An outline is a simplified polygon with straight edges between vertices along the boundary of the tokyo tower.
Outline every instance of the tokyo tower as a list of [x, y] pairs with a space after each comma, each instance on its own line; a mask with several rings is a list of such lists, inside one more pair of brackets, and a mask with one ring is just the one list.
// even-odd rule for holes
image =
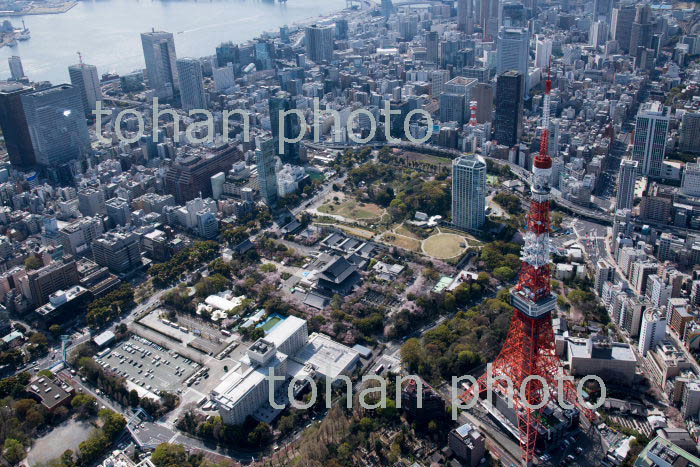
[[[552, 160], [549, 154], [549, 123], [551, 79], [548, 75], [543, 106], [543, 128], [539, 154], [534, 158], [531, 192], [532, 198], [522, 252], [522, 264], [518, 284], [511, 290], [511, 302], [515, 309], [508, 335], [502, 350], [492, 365], [490, 388], [487, 388], [487, 375], [482, 376], [474, 386], [460, 397], [465, 402], [488, 391], [512, 398], [514, 410], [517, 416], [519, 437], [524, 465], [530, 465], [534, 457], [538, 430], [543, 408], [535, 409], [545, 401], [564, 401], [575, 406], [590, 420], [594, 415], [593, 411], [579, 404], [574, 384], [569, 380], [561, 384], [559, 359], [556, 353], [551, 313], [556, 308], [556, 297], [551, 291], [550, 249], [550, 180]], [[558, 397], [560, 384], [562, 388], [563, 398]], [[522, 394], [520, 389], [525, 381], [525, 389]], [[512, 391], [508, 382], [512, 382]]]

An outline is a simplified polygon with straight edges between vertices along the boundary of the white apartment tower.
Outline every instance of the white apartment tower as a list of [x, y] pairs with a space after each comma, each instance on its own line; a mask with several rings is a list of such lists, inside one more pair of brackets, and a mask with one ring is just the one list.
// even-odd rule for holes
[[483, 227], [485, 220], [486, 172], [486, 164], [484, 158], [474, 154], [470, 154], [453, 159], [452, 196], [452, 216], [453, 222], [457, 227], [468, 230], [479, 230]]
[[639, 174], [655, 178], [660, 178], [662, 174], [662, 168], [670, 119], [669, 108], [658, 102], [647, 102], [641, 106], [637, 115], [634, 137], [633, 154], [633, 159], [639, 162]]
[[623, 159], [621, 163], [618, 178], [616, 209], [629, 209], [633, 208], [635, 187], [639, 163], [635, 160]]
[[639, 352], [645, 357], [648, 351], [664, 340], [666, 333], [666, 320], [658, 309], [654, 309], [652, 308], [645, 311], [642, 319], [639, 342]]
[[543, 69], [543, 70], [548, 68], [552, 54], [552, 40], [543, 36], [539, 36], [536, 42], [535, 57], [535, 67]]

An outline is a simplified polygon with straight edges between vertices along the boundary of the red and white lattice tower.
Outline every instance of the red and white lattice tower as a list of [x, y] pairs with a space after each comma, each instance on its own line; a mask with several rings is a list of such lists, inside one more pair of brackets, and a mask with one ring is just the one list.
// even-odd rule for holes
[[[534, 456], [541, 409], [528, 408], [521, 397], [520, 390], [526, 380], [524, 396], [530, 407], [535, 407], [545, 400], [556, 402], [560, 400], [558, 393], [561, 372], [559, 359], [556, 353], [551, 313], [556, 307], [556, 298], [551, 291], [550, 248], [550, 180], [552, 160], [549, 154], [549, 119], [551, 80], [548, 76], [543, 107], [543, 130], [540, 150], [534, 161], [531, 190], [532, 198], [522, 254], [522, 265], [518, 284], [511, 290], [511, 303], [515, 308], [508, 336], [499, 355], [493, 363], [491, 387], [487, 388], [487, 376], [482, 376], [476, 385], [460, 398], [467, 402], [478, 393], [482, 395], [489, 389], [494, 393], [512, 397], [517, 418], [523, 464], [530, 465]], [[594, 415], [593, 411], [579, 404], [576, 394], [576, 389], [570, 380], [562, 384], [565, 403], [574, 405], [590, 420]], [[509, 390], [508, 383], [503, 377], [507, 377], [513, 384], [514, 391]], [[541, 383], [542, 379], [547, 382], [547, 387]]]
[[477, 101], [470, 101], [470, 105], [471, 117], [469, 122], [470, 126], [474, 127], [475, 126], [477, 125], [477, 119], [476, 115], [477, 109]]

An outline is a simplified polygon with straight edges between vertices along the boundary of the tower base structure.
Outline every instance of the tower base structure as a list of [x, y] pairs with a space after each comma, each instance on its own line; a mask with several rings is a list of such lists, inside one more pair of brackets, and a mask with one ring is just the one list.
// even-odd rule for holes
[[486, 397], [490, 399], [495, 395], [507, 399], [516, 414], [523, 465], [530, 465], [535, 455], [538, 433], [545, 422], [545, 409], [553, 403], [563, 409], [576, 409], [589, 420], [595, 417], [594, 412], [579, 401], [576, 388], [573, 383], [573, 378], [564, 374], [556, 350], [551, 314], [556, 305], [556, 296], [550, 295], [537, 302], [530, 301], [523, 292], [514, 289], [511, 296], [515, 308], [507, 338], [499, 355], [488, 370], [469, 391], [462, 395], [461, 399], [465, 402], [471, 401], [473, 397]]

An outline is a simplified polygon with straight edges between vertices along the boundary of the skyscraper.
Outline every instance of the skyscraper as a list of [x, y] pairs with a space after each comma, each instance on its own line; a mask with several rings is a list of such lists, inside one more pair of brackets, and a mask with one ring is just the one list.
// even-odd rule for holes
[[84, 114], [84, 110], [79, 91], [71, 85], [64, 84], [41, 90], [22, 94], [21, 98], [31, 139], [36, 161], [39, 165], [55, 168], [70, 161], [83, 158], [88, 152], [90, 148], [90, 139]]
[[498, 38], [497, 59], [497, 73], [500, 74], [510, 70], [517, 70], [523, 77], [527, 76], [528, 67], [529, 45], [529, 33], [527, 29], [519, 28], [508, 28], [504, 27], [499, 30]]
[[466, 111], [467, 101], [464, 95], [453, 93], [445, 93], [440, 94], [440, 119], [442, 123], [451, 122], [456, 122], [460, 125], [463, 125], [466, 121]]
[[266, 139], [262, 138], [257, 138], [256, 158], [258, 175], [258, 181], [261, 195], [266, 205], [271, 208], [276, 205], [278, 198], [278, 191], [276, 169], [276, 157], [277, 145], [273, 138]]
[[552, 40], [545, 37], [541, 36], [536, 40], [535, 61], [535, 67], [539, 68], [544, 69], [548, 68], [552, 54]]
[[333, 40], [334, 26], [320, 26], [315, 24], [305, 28], [305, 45], [307, 54], [313, 62], [318, 63], [325, 61], [330, 62], [333, 57]]
[[102, 98], [100, 84], [97, 69], [94, 65], [84, 64], [83, 62], [69, 67], [69, 74], [72, 85], [77, 89], [80, 94], [82, 104], [85, 111], [85, 115], [89, 117], [92, 116], [92, 112], [96, 109], [96, 102]]
[[528, 23], [527, 12], [524, 5], [518, 1], [505, 1], [499, 3], [499, 27], [502, 26], [512, 28], [528, 28]]
[[496, 35], [499, 27], [499, 0], [480, 0], [480, 22], [483, 32], [484, 40], [489, 41], [493, 39]]
[[624, 51], [629, 53], [630, 47], [630, 41], [632, 24], [634, 21], [636, 13], [635, 7], [632, 5], [627, 6], [622, 6], [613, 10], [611, 26], [611, 34], [613, 39], [617, 41], [620, 48]]
[[452, 216], [453, 222], [457, 227], [467, 230], [480, 230], [485, 222], [486, 171], [486, 164], [484, 158], [475, 154], [469, 154], [453, 159], [452, 188]]
[[426, 35], [426, 61], [433, 63], [438, 63], [439, 55], [439, 36], [438, 32], [434, 31], [429, 31]]
[[339, 40], [348, 40], [348, 23], [347, 19], [340, 18], [335, 21], [335, 37]]
[[670, 117], [668, 107], [656, 101], [644, 103], [640, 108], [637, 115], [634, 135], [633, 154], [633, 159], [639, 163], [639, 174], [657, 178], [661, 177]]
[[206, 99], [201, 61], [193, 58], [183, 58], [176, 61], [177, 70], [180, 82], [180, 96], [182, 109], [188, 111], [196, 109], [206, 109]]
[[604, 21], [596, 21], [591, 24], [589, 31], [589, 44], [595, 47], [603, 47], [607, 41], [608, 37], [608, 23]]
[[623, 159], [620, 165], [618, 180], [616, 204], [616, 209], [630, 209], [633, 207], [635, 186], [638, 169], [638, 162], [634, 160]]
[[611, 22], [614, 0], [594, 0], [593, 13], [593, 21], [604, 21], [609, 24]]
[[383, 17], [385, 18], [389, 18], [392, 13], [393, 13], [394, 9], [392, 0], [381, 0], [381, 12]]
[[193, 155], [177, 159], [169, 168], [165, 176], [165, 192], [174, 196], [175, 200], [178, 204], [183, 204], [200, 196], [206, 198], [212, 195], [211, 177], [220, 172], [228, 172], [234, 164], [242, 159], [242, 155], [235, 145], [227, 145], [226, 147], [214, 153], [198, 155]]
[[477, 102], [477, 111], [476, 115], [478, 123], [492, 122], [493, 118], [493, 86], [488, 83], [477, 83], [472, 91], [472, 99]]
[[239, 50], [238, 46], [229, 41], [220, 44], [216, 49], [216, 59], [218, 68], [225, 67], [229, 63], [235, 64], [239, 62]]
[[468, 34], [472, 34], [474, 30], [473, 0], [458, 0], [457, 12], [458, 14], [458, 26], [459, 30]]
[[223, 67], [212, 67], [212, 76], [214, 80], [215, 85], [215, 89], [218, 93], [229, 89], [235, 86], [235, 82], [234, 65], [230, 63]]
[[518, 143], [522, 132], [523, 104], [523, 76], [520, 72], [514, 71], [508, 71], [498, 76], [496, 87], [496, 106], [494, 126], [495, 128], [495, 138], [498, 143], [508, 146], [513, 146]]
[[437, 97], [444, 91], [444, 86], [446, 82], [450, 80], [450, 72], [447, 70], [436, 70], [431, 72], [430, 71], [431, 89], [431, 95]]
[[637, 56], [638, 48], [642, 47], [644, 49], [648, 48], [651, 44], [652, 33], [651, 14], [651, 7], [647, 4], [641, 4], [636, 6], [635, 17], [634, 21], [631, 26], [629, 50], [630, 55]]
[[174, 96], [175, 90], [179, 89], [179, 81], [176, 66], [176, 56], [174, 40], [172, 33], [157, 31], [142, 33], [141, 38], [145, 61], [149, 87], [155, 91], [157, 97], [166, 99]]
[[687, 112], [683, 115], [680, 136], [679, 148], [681, 151], [695, 153], [700, 153], [700, 112]]
[[16, 168], [27, 168], [35, 165], [35, 159], [34, 150], [24, 109], [21, 98], [22, 95], [33, 91], [33, 88], [17, 83], [0, 84], [0, 128], [2, 128], [5, 143], [11, 164]]
[[11, 80], [18, 81], [25, 77], [25, 76], [20, 56], [12, 56], [8, 58], [8, 62], [10, 70], [11, 76]]
[[[286, 138], [294, 138], [299, 134], [300, 128], [300, 124], [298, 116], [293, 114], [286, 115], [283, 119], [279, 117], [281, 111], [287, 111], [296, 108], [294, 100], [290, 94], [282, 91], [269, 99], [269, 111], [271, 123], [272, 136], [275, 141], [276, 147], [275, 151], [279, 150], [278, 146], [281, 130]], [[298, 162], [299, 156], [299, 143], [290, 143], [286, 142], [280, 155], [284, 162]]]

